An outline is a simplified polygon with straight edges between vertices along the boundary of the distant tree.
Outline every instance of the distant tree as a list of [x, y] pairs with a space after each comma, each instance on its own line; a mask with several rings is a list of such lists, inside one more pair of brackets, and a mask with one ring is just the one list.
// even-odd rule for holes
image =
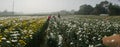
[[93, 12], [91, 13], [95, 15], [104, 14], [116, 15], [120, 15], [120, 6], [118, 5], [114, 5], [111, 3], [107, 1], [102, 1], [101, 3], [96, 5]]
[[114, 5], [111, 3], [109, 7], [109, 12], [110, 10], [109, 14], [112, 15], [120, 15], [120, 6], [116, 5]]
[[108, 14], [108, 12], [109, 8], [108, 10], [109, 4], [108, 6], [109, 2], [107, 1], [102, 1], [101, 3], [96, 5], [93, 12], [91, 13], [96, 15], [103, 14]]
[[94, 9], [91, 14], [98, 15], [101, 13], [101, 9], [100, 11], [101, 7], [98, 3]]
[[90, 5], [85, 5], [87, 4], [80, 6], [79, 12], [78, 10], [76, 13], [77, 14], [88, 15], [92, 13], [90, 12], [92, 12], [94, 8]]
[[91, 14], [94, 15], [106, 14], [113, 15], [120, 15], [120, 6], [116, 4], [113, 5], [111, 2], [105, 1], [100, 2], [99, 4], [95, 4], [97, 5], [93, 8], [91, 5], [85, 5], [87, 4], [80, 6], [80, 9], [74, 13], [76, 14], [89, 15]]

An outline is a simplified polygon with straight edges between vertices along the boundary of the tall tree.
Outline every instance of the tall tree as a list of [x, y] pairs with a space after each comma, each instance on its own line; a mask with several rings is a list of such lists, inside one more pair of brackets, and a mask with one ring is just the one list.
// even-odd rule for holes
[[111, 3], [109, 7], [109, 12], [110, 10], [109, 14], [112, 15], [120, 15], [120, 6], [116, 5], [114, 5]]
[[108, 10], [109, 4], [108, 6], [109, 2], [107, 1], [102, 1], [101, 3], [96, 5], [93, 12], [91, 13], [96, 15], [103, 14], [108, 14], [108, 12], [109, 8]]
[[94, 8], [90, 5], [85, 5], [87, 4], [80, 6], [80, 8], [78, 12], [76, 12], [77, 14], [88, 15], [92, 12]]
[[114, 6], [112, 3], [111, 3], [107, 1], [102, 1], [101, 3], [96, 5], [93, 12], [91, 13], [95, 15], [104, 14], [116, 15], [120, 15], [120, 6], [115, 4]]
[[85, 4], [85, 5], [80, 6], [80, 7], [79, 11], [75, 12], [75, 14], [89, 15], [91, 14], [96, 15], [104, 14], [115, 15], [120, 15], [120, 6], [115, 4], [114, 5], [110, 2], [106, 1], [103, 1], [98, 4], [95, 4], [97, 5], [93, 8], [92, 6], [88, 5]]

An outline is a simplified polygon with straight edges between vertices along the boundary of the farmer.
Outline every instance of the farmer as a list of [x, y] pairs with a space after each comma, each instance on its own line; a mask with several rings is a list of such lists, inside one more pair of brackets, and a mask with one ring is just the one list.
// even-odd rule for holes
[[61, 18], [59, 12], [58, 14], [58, 18]]
[[102, 38], [103, 43], [105, 46], [114, 47], [120, 47], [120, 35], [118, 34], [116, 34], [111, 36], [105, 37]]
[[51, 16], [50, 14], [48, 17], [48, 20], [50, 20]]

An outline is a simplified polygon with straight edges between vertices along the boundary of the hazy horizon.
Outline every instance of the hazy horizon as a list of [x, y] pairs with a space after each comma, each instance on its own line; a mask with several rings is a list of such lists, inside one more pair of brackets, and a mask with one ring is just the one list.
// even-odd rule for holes
[[[31, 13], [42, 13], [40, 12], [45, 13], [50, 12], [54, 12], [62, 10], [68, 10], [66, 11], [74, 10], [78, 10], [80, 5], [87, 4], [94, 6], [97, 4], [98, 4], [102, 1], [105, 1], [103, 0], [14, 0], [14, 9], [15, 7], [14, 11], [16, 12]], [[7, 11], [12, 11], [13, 6], [12, 8], [13, 0], [0, 0], [0, 4], [1, 8], [0, 6], [0, 11], [9, 10]], [[107, 0], [109, 1], [115, 4], [116, 4], [120, 5], [120, 1], [116, 0]]]

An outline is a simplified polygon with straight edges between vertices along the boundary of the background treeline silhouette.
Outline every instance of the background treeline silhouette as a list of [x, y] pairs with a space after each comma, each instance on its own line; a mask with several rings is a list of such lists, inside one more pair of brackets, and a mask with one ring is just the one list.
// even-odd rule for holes
[[[94, 7], [90, 5], [85, 4], [80, 6], [80, 9], [79, 10], [75, 12], [75, 14], [82, 15], [98, 15], [103, 14], [116, 15], [120, 15], [120, 6], [116, 4], [114, 4], [110, 2], [106, 1], [104, 1], [100, 2], [98, 5], [97, 3], [95, 7]], [[108, 7], [108, 9], [106, 9], [102, 6], [105, 4], [110, 4], [106, 7]]]

